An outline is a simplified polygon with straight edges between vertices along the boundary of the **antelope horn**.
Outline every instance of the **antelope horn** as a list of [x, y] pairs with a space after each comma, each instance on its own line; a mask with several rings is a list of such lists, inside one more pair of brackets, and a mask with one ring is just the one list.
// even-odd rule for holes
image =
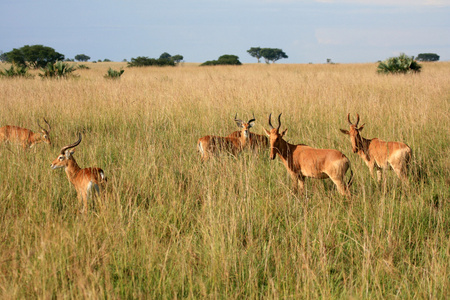
[[46, 123], [48, 127], [48, 131], [52, 130], [51, 129], [51, 127], [47, 120], [44, 118], [43, 119], [45, 123]]
[[281, 114], [283, 113], [280, 113], [279, 117], [278, 115], [278, 120], [279, 124], [277, 128], [277, 132], [281, 126]]
[[248, 123], [254, 122], [256, 120], [253, 112], [253, 118], [248, 121]]
[[269, 121], [269, 127], [270, 125], [271, 129], [275, 129], [274, 128], [271, 122], [271, 114], [270, 112], [268, 123]]
[[357, 120], [355, 126], [357, 127], [360, 119], [359, 114], [355, 114], [357, 115]]
[[351, 121], [350, 120], [350, 113], [348, 113], [347, 118], [349, 124], [352, 125], [353, 125]]
[[235, 116], [235, 121], [239, 121], [239, 122], [243, 123], [243, 121], [239, 119], [237, 119], [237, 112]]
[[67, 149], [69, 149], [73, 148], [77, 146], [81, 143], [82, 137], [81, 133], [78, 133], [79, 139], [74, 143], [66, 146], [61, 149], [61, 154], [64, 154]]

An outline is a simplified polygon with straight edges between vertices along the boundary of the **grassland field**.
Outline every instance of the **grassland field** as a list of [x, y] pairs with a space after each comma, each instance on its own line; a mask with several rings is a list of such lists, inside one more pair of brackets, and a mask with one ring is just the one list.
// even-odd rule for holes
[[[287, 65], [283, 64], [203, 67], [191, 64], [174, 67], [127, 68], [125, 63], [83, 63], [91, 68], [76, 70], [78, 77], [58, 80], [0, 78], [0, 127], [8, 124], [38, 130], [37, 120], [45, 117], [51, 125], [52, 145], [40, 144], [27, 152], [15, 145], [0, 145], [0, 299], [44, 298], [257, 299], [263, 298], [314, 299], [320, 298], [369, 299], [391, 298], [446, 299], [450, 296], [450, 62], [424, 63], [421, 74], [393, 76], [377, 75], [376, 64], [327, 64]], [[233, 119], [236, 113], [244, 121], [256, 116], [255, 133], [263, 134], [263, 127], [268, 128], [268, 116], [282, 114], [282, 129], [288, 128], [286, 141], [340, 150], [350, 159], [354, 177], [351, 200], [340, 196], [331, 180], [306, 179], [306, 192], [300, 196], [292, 191], [290, 178], [280, 159], [269, 161], [269, 151], [243, 151], [237, 158], [224, 153], [202, 164], [196, 148], [197, 138], [211, 134], [224, 136], [238, 129]], [[367, 166], [351, 149], [350, 139], [338, 130], [348, 128], [347, 113], [360, 114], [364, 137], [404, 142], [413, 149], [408, 186], [402, 185], [392, 171], [386, 172], [384, 186], [371, 179]], [[101, 166], [109, 179], [101, 198], [93, 200], [87, 214], [80, 214], [76, 193], [62, 169], [52, 170], [49, 166], [62, 147], [77, 140], [78, 131], [84, 136], [74, 155], [80, 167]], [[118, 81], [103, 78], [109, 67], [126, 70]], [[0, 70], [9, 66], [0, 63]]]

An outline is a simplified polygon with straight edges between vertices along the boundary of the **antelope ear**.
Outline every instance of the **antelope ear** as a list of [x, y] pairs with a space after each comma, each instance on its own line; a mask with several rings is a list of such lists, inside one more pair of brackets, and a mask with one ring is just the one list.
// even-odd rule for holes
[[340, 129], [341, 132], [345, 134], [349, 135], [349, 131], [348, 130]]
[[281, 137], [285, 137], [284, 136], [288, 130], [287, 128], [281, 133]]
[[65, 156], [68, 160], [75, 152], [75, 149], [69, 149], [65, 151]]
[[266, 132], [266, 135], [270, 137], [270, 131], [269, 131], [264, 128], [263, 127], [265, 134]]
[[240, 120], [235, 120], [236, 123], [238, 127], [242, 127], [242, 121]]
[[361, 125], [358, 129], [358, 131], [364, 130], [363, 129], [365, 124]]
[[247, 128], [250, 128], [254, 126], [255, 125], [255, 121], [253, 121], [249, 123], [249, 127]]

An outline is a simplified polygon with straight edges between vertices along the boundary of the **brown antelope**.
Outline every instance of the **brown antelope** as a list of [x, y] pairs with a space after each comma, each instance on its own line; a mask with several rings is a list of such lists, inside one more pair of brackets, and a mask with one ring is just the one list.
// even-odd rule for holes
[[35, 133], [28, 129], [15, 126], [6, 125], [0, 128], [0, 142], [4, 142], [8, 141], [14, 143], [20, 144], [25, 149], [30, 148], [39, 143], [44, 142], [51, 145], [51, 141], [49, 135], [51, 128], [49, 124], [45, 118], [43, 118], [45, 123], [47, 124], [48, 130], [44, 129], [37, 120], [38, 125], [40, 128], [40, 132]]
[[293, 188], [297, 191], [299, 187], [301, 193], [304, 188], [305, 177], [309, 177], [319, 179], [323, 179], [330, 178], [336, 186], [341, 195], [350, 196], [349, 189], [352, 183], [353, 173], [350, 168], [351, 175], [347, 185], [345, 182], [345, 175], [350, 166], [350, 161], [344, 154], [337, 150], [331, 149], [316, 149], [303, 144], [295, 145], [286, 142], [283, 138], [287, 131], [286, 129], [280, 133], [279, 131], [281, 124], [281, 113], [278, 118], [279, 125], [275, 129], [271, 123], [271, 114], [269, 114], [269, 121], [270, 131], [264, 129], [269, 138], [270, 144], [270, 159], [275, 159], [277, 153], [293, 180]]
[[349, 135], [351, 140], [353, 153], [357, 153], [361, 157], [368, 167], [371, 175], [374, 179], [373, 171], [376, 167], [377, 179], [380, 183], [382, 175], [382, 170], [386, 170], [390, 167], [394, 170], [396, 174], [403, 182], [407, 183], [407, 168], [411, 159], [412, 151], [409, 146], [401, 142], [386, 142], [379, 139], [378, 138], [368, 139], [361, 137], [360, 132], [364, 127], [365, 123], [358, 128], [358, 125], [360, 118], [358, 113], [355, 125], [350, 121], [350, 113], [348, 113], [347, 120], [350, 126], [350, 130], [339, 129], [343, 133]]
[[[253, 133], [248, 130], [247, 131], [247, 140], [246, 145], [255, 150], [266, 148], [269, 146], [269, 141], [267, 137], [263, 135]], [[255, 118], [253, 114], [253, 119], [250, 120], [246, 123], [240, 120], [237, 120], [237, 115], [236, 113], [235, 120], [239, 128], [241, 128], [245, 126], [249, 129], [254, 126]], [[241, 131], [236, 131], [227, 136], [229, 137], [240, 138], [243, 131], [244, 130], [239, 130]]]
[[106, 182], [106, 178], [102, 169], [94, 167], [81, 169], [78, 165], [73, 156], [74, 152], [74, 148], [80, 144], [82, 137], [80, 132], [79, 134], [79, 139], [74, 143], [62, 148], [57, 158], [51, 163], [51, 169], [64, 168], [69, 181], [73, 184], [77, 192], [79, 202], [83, 202], [83, 206], [82, 213], [87, 209], [87, 201], [94, 192], [100, 193], [100, 185]]
[[249, 138], [249, 130], [254, 124], [255, 119], [251, 119], [246, 123], [239, 119], [236, 119], [237, 115], [236, 113], [235, 120], [236, 123], [241, 129], [238, 134], [233, 133], [227, 137], [207, 135], [199, 139], [197, 143], [199, 152], [200, 152], [202, 160], [207, 160], [211, 155], [216, 153], [220, 151], [225, 151], [229, 152], [235, 156], [244, 148]]

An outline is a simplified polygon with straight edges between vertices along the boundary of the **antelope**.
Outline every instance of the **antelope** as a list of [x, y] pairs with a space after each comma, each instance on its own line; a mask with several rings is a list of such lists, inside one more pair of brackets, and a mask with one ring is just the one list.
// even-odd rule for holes
[[82, 213], [87, 209], [87, 201], [94, 192], [100, 193], [100, 186], [107, 181], [107, 180], [102, 169], [94, 167], [81, 169], [73, 157], [75, 151], [74, 147], [78, 146], [81, 142], [82, 138], [81, 133], [79, 133], [79, 139], [74, 143], [63, 147], [60, 152], [57, 158], [52, 162], [51, 167], [53, 169], [64, 168], [68, 179], [76, 189], [79, 202], [82, 202], [83, 206]]
[[283, 139], [288, 129], [287, 128], [280, 133], [281, 121], [281, 113], [278, 117], [278, 128], [273, 128], [271, 121], [271, 114], [269, 114], [269, 121], [270, 131], [265, 129], [265, 133], [269, 136], [270, 148], [269, 158], [274, 161], [277, 153], [284, 164], [293, 181], [293, 186], [294, 190], [301, 193], [304, 189], [305, 177], [320, 179], [330, 178], [336, 186], [340, 194], [350, 197], [350, 193], [349, 189], [352, 183], [353, 177], [352, 169], [348, 183], [344, 181], [347, 170], [350, 168], [350, 161], [344, 154], [337, 150], [331, 149], [318, 149], [302, 144], [294, 145], [287, 142]]
[[28, 129], [15, 126], [6, 125], [0, 128], [0, 142], [4, 142], [8, 141], [13, 143], [22, 144], [23, 149], [30, 148], [39, 143], [44, 142], [51, 145], [51, 142], [49, 134], [51, 129], [50, 125], [44, 117], [43, 119], [47, 126], [48, 129], [44, 129], [40, 124], [38, 119], [37, 123], [40, 128], [40, 132], [35, 133]]
[[401, 142], [388, 142], [378, 139], [379, 138], [368, 139], [361, 137], [360, 132], [364, 128], [364, 124], [358, 127], [358, 125], [360, 118], [359, 114], [356, 114], [357, 118], [355, 125], [350, 121], [350, 113], [348, 113], [347, 120], [350, 126], [350, 130], [339, 129], [343, 133], [349, 135], [351, 140], [353, 153], [357, 153], [361, 157], [368, 167], [371, 175], [374, 178], [373, 170], [376, 169], [377, 177], [377, 181], [381, 182], [382, 172], [390, 167], [393, 169], [396, 174], [403, 182], [407, 183], [407, 168], [412, 156], [412, 151], [409, 146]]
[[236, 124], [241, 128], [241, 131], [238, 131], [238, 134], [233, 133], [226, 137], [209, 135], [203, 137], [198, 140], [197, 145], [203, 161], [207, 160], [211, 155], [216, 153], [220, 151], [226, 151], [230, 153], [235, 156], [244, 148], [249, 138], [249, 130], [254, 124], [255, 119], [250, 119], [247, 123], [237, 118], [237, 113], [235, 119]]
[[[247, 140], [246, 145], [255, 150], [266, 148], [269, 146], [269, 142], [267, 137], [263, 135], [253, 133], [248, 130], [247, 129]], [[254, 126], [255, 118], [253, 114], [253, 119], [250, 120], [246, 123], [240, 120], [237, 120], [237, 115], [236, 113], [235, 120], [237, 124], [241, 129], [243, 126], [248, 126], [248, 129], [249, 129]], [[241, 130], [240, 131], [236, 131], [227, 136], [230, 137], [240, 138], [243, 131]]]

